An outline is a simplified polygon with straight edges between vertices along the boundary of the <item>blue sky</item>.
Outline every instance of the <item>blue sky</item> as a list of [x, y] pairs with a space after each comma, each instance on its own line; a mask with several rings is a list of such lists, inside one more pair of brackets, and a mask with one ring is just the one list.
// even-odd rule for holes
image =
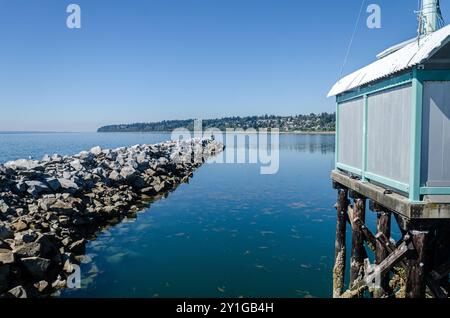
[[[334, 110], [334, 100], [325, 98], [329, 88], [337, 79], [362, 0], [322, 1], [284, 0], [73, 0], [0, 0], [0, 130], [91, 131], [105, 124], [157, 121], [167, 119], [206, 118], [239, 115], [271, 114], [286, 115]], [[414, 13], [418, 0], [374, 0], [366, 2], [379, 4], [382, 9], [382, 28], [375, 30], [365, 27], [368, 14], [364, 11], [344, 73], [348, 73], [374, 60], [375, 55], [387, 47], [415, 36], [417, 25]], [[79, 31], [66, 28], [66, 6], [71, 3], [79, 4], [82, 10], [82, 27]], [[450, 3], [442, 1], [444, 17], [450, 18]]]

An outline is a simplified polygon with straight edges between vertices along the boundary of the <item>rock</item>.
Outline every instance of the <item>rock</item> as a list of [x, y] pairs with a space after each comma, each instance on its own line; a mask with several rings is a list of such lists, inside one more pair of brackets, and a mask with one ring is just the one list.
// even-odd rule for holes
[[121, 169], [120, 174], [122, 177], [128, 180], [132, 180], [137, 174], [137, 171], [131, 166], [126, 166]]
[[70, 224], [70, 218], [66, 215], [61, 215], [58, 217], [58, 221], [61, 225], [66, 226]]
[[5, 225], [0, 224], [0, 239], [5, 240], [5, 239], [9, 239], [14, 237], [14, 233], [10, 228], [5, 226]]
[[165, 181], [161, 182], [155, 182], [152, 184], [154, 189], [156, 193], [160, 193], [161, 192], [165, 189], [166, 185]]
[[70, 166], [76, 171], [81, 171], [83, 169], [83, 165], [81, 164], [80, 160], [76, 159], [78, 160], [74, 160], [70, 162]]
[[15, 248], [13, 251], [16, 256], [20, 258], [25, 258], [30, 257], [41, 256], [41, 244], [37, 242], [32, 242], [30, 243], [25, 243]]
[[37, 168], [38, 166], [39, 168], [39, 163], [38, 161], [22, 159], [21, 159], [14, 161], [10, 161], [4, 164], [4, 165], [6, 168], [10, 168], [14, 170], [32, 170]]
[[11, 224], [11, 226], [17, 231], [22, 231], [28, 229], [28, 224], [22, 220], [18, 220]]
[[24, 287], [22, 286], [18, 286], [8, 291], [8, 295], [11, 297], [18, 298], [28, 298], [27, 293]]
[[14, 189], [17, 193], [21, 194], [27, 191], [28, 187], [23, 180], [19, 180], [15, 185]]
[[74, 194], [75, 193], [79, 190], [79, 186], [74, 182], [71, 180], [63, 178], [58, 179], [62, 189], [67, 192], [70, 193]]
[[51, 161], [51, 157], [47, 154], [45, 154], [41, 160], [41, 161], [45, 162], [49, 162]]
[[90, 153], [91, 153], [96, 156], [100, 155], [102, 152], [102, 148], [99, 146], [95, 146], [97, 147], [94, 147], [90, 149]]
[[46, 182], [53, 191], [58, 191], [61, 187], [61, 185], [57, 178], [48, 178], [47, 177]]
[[139, 176], [136, 176], [132, 181], [132, 186], [138, 189], [141, 189], [146, 187], [147, 185], [143, 177]]
[[58, 289], [62, 289], [66, 287], [66, 282], [59, 274], [57, 278], [52, 284], [52, 288]]
[[50, 210], [53, 211], [57, 212], [60, 214], [72, 214], [73, 210], [73, 207], [71, 203], [61, 200], [59, 200], [50, 206]]
[[77, 241], [73, 243], [70, 245], [69, 250], [76, 255], [80, 255], [85, 253], [85, 250], [86, 240], [84, 239]]
[[108, 178], [113, 181], [115, 182], [119, 182], [119, 181], [123, 180], [123, 178], [120, 173], [116, 172], [118, 171], [113, 170], [109, 175]]
[[14, 260], [14, 255], [12, 251], [7, 249], [0, 249], [0, 265], [6, 265], [13, 264], [15, 259]]
[[35, 204], [32, 204], [28, 205], [28, 208], [29, 214], [35, 214], [39, 212], [39, 206]]
[[15, 240], [24, 243], [31, 243], [35, 241], [37, 239], [38, 235], [36, 232], [31, 232], [24, 232], [16, 233], [15, 238]]
[[21, 261], [27, 271], [31, 276], [34, 279], [40, 280], [45, 278], [48, 269], [51, 263], [52, 262], [48, 259], [37, 257], [29, 257], [27, 258], [22, 258]]
[[43, 280], [40, 281], [34, 284], [34, 287], [41, 293], [45, 292], [49, 286], [49, 283], [47, 281]]
[[41, 256], [48, 257], [50, 257], [57, 253], [57, 249], [56, 245], [52, 242], [52, 236], [45, 234], [44, 235], [40, 234], [36, 240], [35, 243], [40, 244], [40, 252]]
[[25, 183], [28, 187], [28, 188], [27, 192], [36, 197], [37, 196], [42, 193], [45, 192], [49, 191], [49, 189], [47, 185], [40, 181], [26, 181]]
[[0, 213], [7, 213], [9, 209], [9, 206], [2, 200], [0, 200]]

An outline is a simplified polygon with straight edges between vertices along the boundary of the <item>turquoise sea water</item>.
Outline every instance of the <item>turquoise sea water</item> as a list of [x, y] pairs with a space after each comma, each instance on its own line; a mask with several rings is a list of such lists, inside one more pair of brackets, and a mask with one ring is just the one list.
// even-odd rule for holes
[[[334, 161], [334, 136], [310, 135], [281, 135], [280, 140], [280, 171], [274, 175], [261, 175], [259, 165], [233, 164], [207, 164], [198, 170], [189, 184], [183, 184], [166, 198], [154, 203], [134, 219], [127, 220], [100, 233], [97, 239], [87, 245], [87, 254], [93, 261], [81, 266], [82, 289], [61, 292], [61, 297], [313, 297], [329, 297], [331, 293], [335, 227], [335, 192], [328, 177]], [[71, 154], [99, 145], [106, 147], [128, 146], [140, 143], [153, 143], [171, 139], [167, 134], [93, 134], [0, 134], [0, 162], [31, 156], [37, 159], [47, 153]]]

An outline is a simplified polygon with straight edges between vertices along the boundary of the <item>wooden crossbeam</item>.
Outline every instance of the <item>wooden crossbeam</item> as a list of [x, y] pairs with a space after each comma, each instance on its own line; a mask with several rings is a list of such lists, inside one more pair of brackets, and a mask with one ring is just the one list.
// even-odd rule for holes
[[368, 284], [372, 283], [375, 279], [377, 274], [381, 276], [385, 275], [395, 266], [401, 262], [403, 258], [407, 255], [408, 252], [414, 249], [413, 245], [409, 241], [404, 241], [396, 250], [389, 254], [383, 262], [378, 265], [375, 265], [365, 278], [365, 283]]
[[376, 245], [377, 241], [376, 238], [363, 222], [358, 218], [356, 218], [355, 220], [354, 218], [354, 223], [359, 227], [363, 234], [368, 245], [370, 249], [374, 252], [376, 251]]

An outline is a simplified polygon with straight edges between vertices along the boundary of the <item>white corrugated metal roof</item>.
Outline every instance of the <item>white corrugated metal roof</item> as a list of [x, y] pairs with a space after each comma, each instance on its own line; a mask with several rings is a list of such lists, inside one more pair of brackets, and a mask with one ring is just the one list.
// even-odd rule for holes
[[421, 38], [420, 42], [414, 41], [399, 48], [392, 53], [357, 71], [343, 78], [336, 83], [328, 94], [328, 97], [335, 96], [350, 90], [380, 79], [393, 74], [410, 68], [424, 62], [436, 53], [439, 49], [450, 41], [450, 25]]

